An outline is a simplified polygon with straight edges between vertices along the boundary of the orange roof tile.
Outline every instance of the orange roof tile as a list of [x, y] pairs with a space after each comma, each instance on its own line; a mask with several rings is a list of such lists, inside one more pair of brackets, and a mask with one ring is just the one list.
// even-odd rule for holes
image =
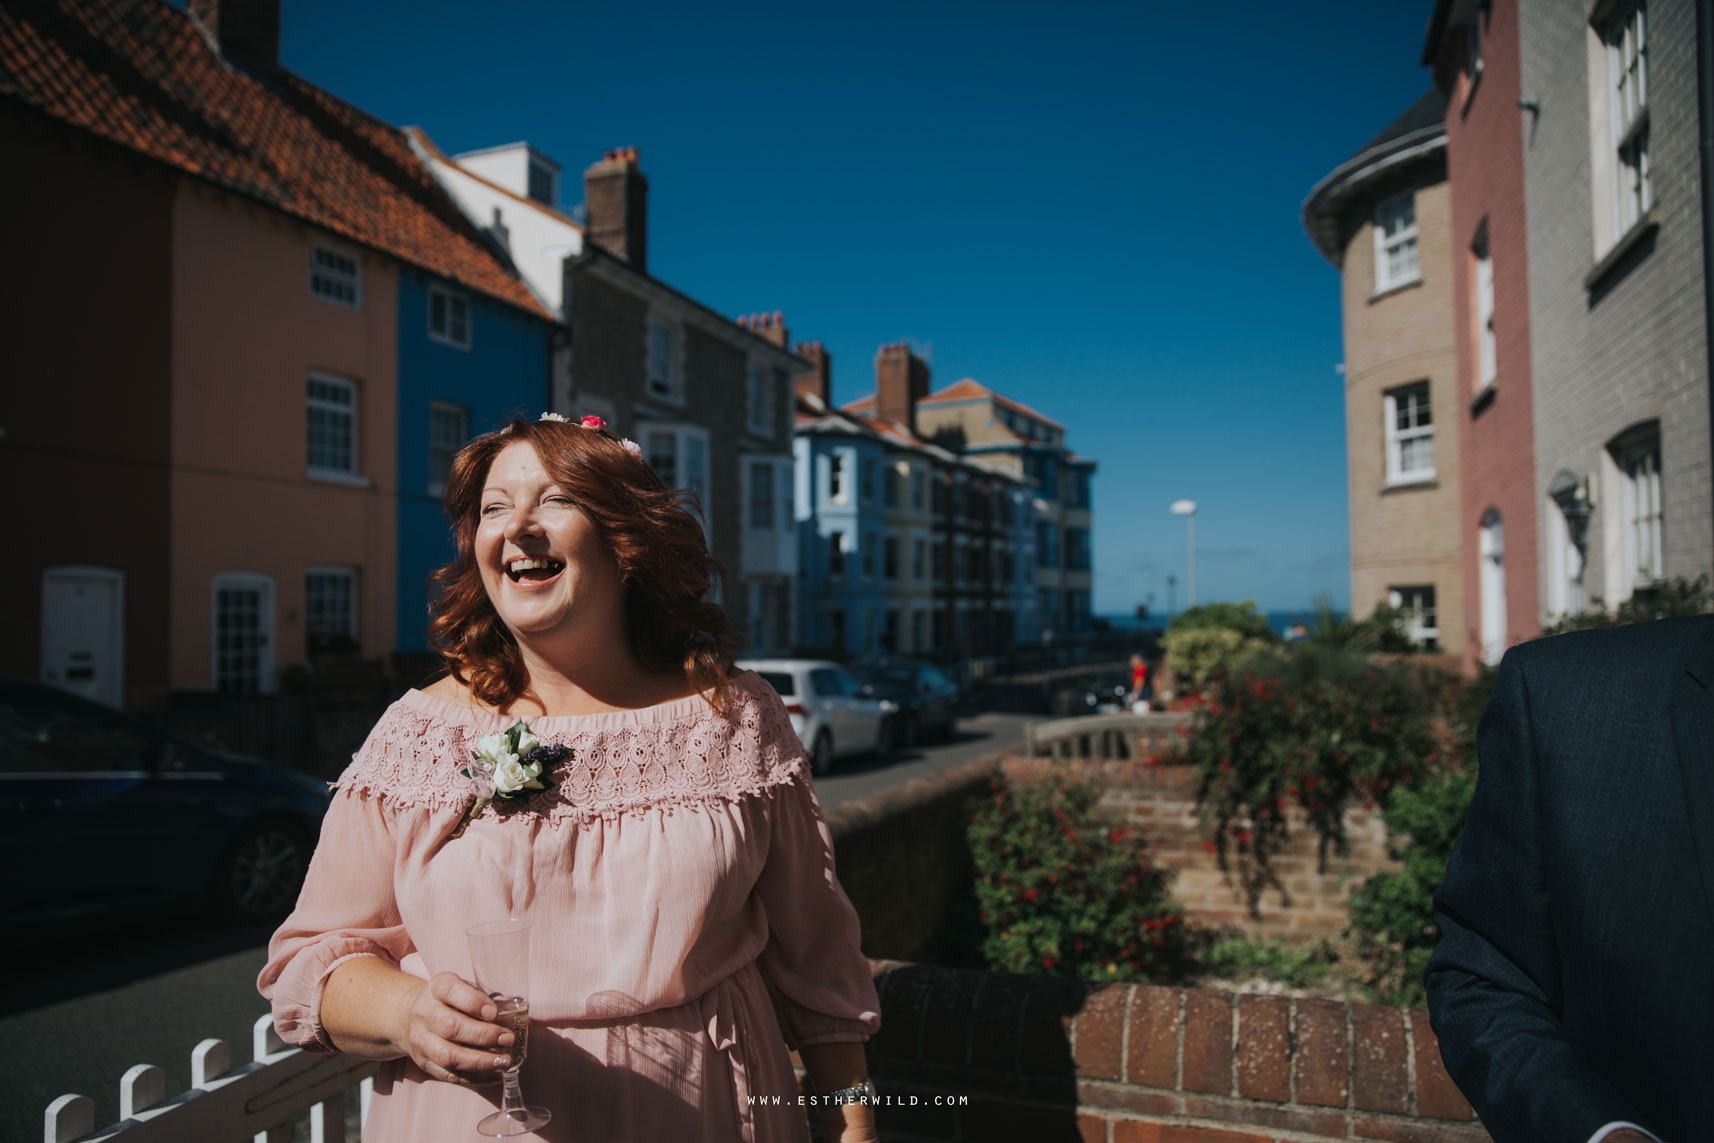
[[80, 130], [142, 153], [200, 178], [549, 320], [553, 317], [441, 190], [402, 132], [283, 69], [262, 80], [227, 64], [188, 15], [158, 0], [39, 0], [0, 10], [0, 97], [15, 99]]

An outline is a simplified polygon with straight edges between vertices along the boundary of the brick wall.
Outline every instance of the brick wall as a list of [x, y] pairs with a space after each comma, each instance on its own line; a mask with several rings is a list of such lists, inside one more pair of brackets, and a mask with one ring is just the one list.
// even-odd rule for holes
[[1300, 806], [1287, 806], [1288, 846], [1272, 863], [1282, 884], [1266, 891], [1253, 916], [1244, 897], [1219, 869], [1214, 855], [1205, 849], [1196, 809], [1194, 772], [1188, 767], [1163, 765], [1149, 768], [1128, 760], [1096, 761], [1007, 758], [1002, 768], [1010, 781], [1040, 779], [1055, 769], [1074, 781], [1092, 781], [1105, 789], [1101, 806], [1139, 828], [1155, 861], [1177, 871], [1172, 894], [1197, 921], [1213, 926], [1232, 925], [1251, 935], [1309, 941], [1336, 935], [1348, 922], [1347, 896], [1373, 874], [1400, 868], [1388, 852], [1386, 828], [1378, 813], [1359, 806], [1348, 810], [1345, 819], [1351, 850], [1344, 857], [1329, 853], [1325, 869], [1318, 864], [1319, 839]]
[[[1464, 403], [1457, 373], [1453, 301], [1454, 250], [1449, 192], [1442, 153], [1380, 183], [1359, 204], [1361, 212], [1350, 219], [1341, 263], [1346, 367], [1345, 382], [1350, 498], [1352, 613], [1367, 616], [1397, 586], [1434, 585], [1441, 649], [1461, 655], [1465, 644], [1458, 426]], [[1388, 389], [1427, 380], [1434, 433], [1435, 480], [1425, 483], [1388, 486], [1384, 397]], [[1407, 190], [1413, 190], [1420, 281], [1376, 296], [1373, 205]]]
[[[1620, 601], [1622, 546], [1609, 540], [1623, 527], [1616, 488], [1599, 488], [1607, 444], [1622, 431], [1646, 419], [1660, 422], [1666, 574], [1693, 577], [1714, 566], [1714, 531], [1711, 527], [1709, 377], [1704, 309], [1694, 5], [1688, 0], [1656, 0], [1649, 4], [1649, 165], [1659, 229], [1629, 260], [1597, 283], [1584, 282], [1596, 264], [1595, 183], [1606, 196], [1610, 170], [1592, 169], [1592, 122], [1604, 120], [1604, 59], [1591, 53], [1593, 33], [1581, 8], [1536, 0], [1520, 0], [1522, 89], [1538, 99], [1543, 113], [1530, 125], [1523, 154], [1530, 254], [1530, 309], [1535, 399], [1535, 491], [1541, 499], [1560, 472], [1596, 480], [1584, 579], [1585, 597]], [[1543, 564], [1552, 573], [1543, 528]], [[1544, 617], [1552, 594], [1543, 592]]]
[[1091, 985], [1062, 979], [876, 962], [883, 1028], [867, 1047], [871, 1073], [887, 1102], [877, 1109], [878, 1129], [889, 1143], [922, 1140], [1080, 1140], [1090, 1143], [1258, 1143], [1271, 1140], [1361, 1139], [1402, 1143], [1472, 1143], [1489, 1138], [1445, 1073], [1426, 1011], [1145, 985]]
[[920, 957], [940, 925], [951, 899], [970, 884], [970, 856], [965, 837], [967, 799], [986, 790], [989, 779], [998, 772], [996, 757], [987, 757], [904, 783], [828, 811], [826, 817], [835, 844], [838, 879], [861, 919], [864, 952], [872, 957]]
[[[1466, 665], [1473, 668], [1480, 651], [1481, 602], [1477, 537], [1483, 518], [1491, 509], [1500, 511], [1503, 527], [1507, 646], [1529, 639], [1539, 633], [1537, 523], [1534, 458], [1528, 251], [1525, 225], [1523, 151], [1517, 0], [1493, 0], [1484, 10], [1483, 67], [1477, 84], [1452, 74], [1464, 52], [1462, 32], [1445, 36], [1436, 75], [1449, 92], [1447, 128], [1454, 268], [1454, 307], [1460, 385], [1461, 529], [1464, 541], [1464, 598], [1466, 614]], [[1480, 387], [1475, 258], [1470, 249], [1484, 220], [1492, 263], [1497, 374], [1488, 400], [1472, 405]]]

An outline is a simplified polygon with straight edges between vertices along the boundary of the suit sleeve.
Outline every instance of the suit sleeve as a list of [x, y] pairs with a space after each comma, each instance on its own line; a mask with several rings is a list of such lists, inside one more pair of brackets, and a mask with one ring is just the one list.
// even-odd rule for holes
[[1425, 974], [1431, 1018], [1446, 1068], [1497, 1143], [1532, 1140], [1587, 1140], [1607, 1123], [1642, 1121], [1638, 1112], [1606, 1081], [1587, 1068], [1563, 1030], [1560, 959], [1554, 931], [1540, 793], [1545, 761], [1536, 752], [1524, 656], [1515, 648], [1502, 661], [1494, 693], [1478, 727], [1479, 778], [1464, 826], [1435, 899], [1435, 912], [1442, 936]]

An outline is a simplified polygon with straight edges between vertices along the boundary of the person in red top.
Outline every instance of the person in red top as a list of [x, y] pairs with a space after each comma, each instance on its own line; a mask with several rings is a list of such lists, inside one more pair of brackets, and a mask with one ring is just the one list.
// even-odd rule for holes
[[1141, 654], [1133, 654], [1130, 659], [1131, 681], [1131, 686], [1128, 700], [1133, 706], [1142, 700], [1148, 673], [1148, 667]]

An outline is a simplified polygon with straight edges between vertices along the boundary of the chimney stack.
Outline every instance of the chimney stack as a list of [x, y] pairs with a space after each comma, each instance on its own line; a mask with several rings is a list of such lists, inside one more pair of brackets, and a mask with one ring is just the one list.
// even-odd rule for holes
[[788, 331], [781, 311], [777, 310], [770, 313], [739, 316], [735, 323], [783, 350], [789, 343]]
[[648, 182], [640, 170], [637, 147], [605, 151], [602, 159], [584, 172], [587, 235], [594, 243], [629, 262], [640, 271], [646, 273], [646, 217]]
[[798, 374], [795, 380], [795, 391], [798, 396], [812, 395], [819, 399], [827, 408], [831, 408], [831, 355], [818, 340], [798, 344], [794, 351], [797, 356], [811, 362], [812, 371]]
[[254, 71], [274, 71], [278, 66], [279, 28], [279, 0], [189, 0], [189, 13], [211, 36], [222, 56], [233, 63]]
[[912, 433], [916, 432], [916, 404], [928, 395], [930, 371], [925, 361], [913, 353], [907, 343], [901, 342], [882, 346], [875, 359], [876, 379], [876, 417], [906, 426]]

